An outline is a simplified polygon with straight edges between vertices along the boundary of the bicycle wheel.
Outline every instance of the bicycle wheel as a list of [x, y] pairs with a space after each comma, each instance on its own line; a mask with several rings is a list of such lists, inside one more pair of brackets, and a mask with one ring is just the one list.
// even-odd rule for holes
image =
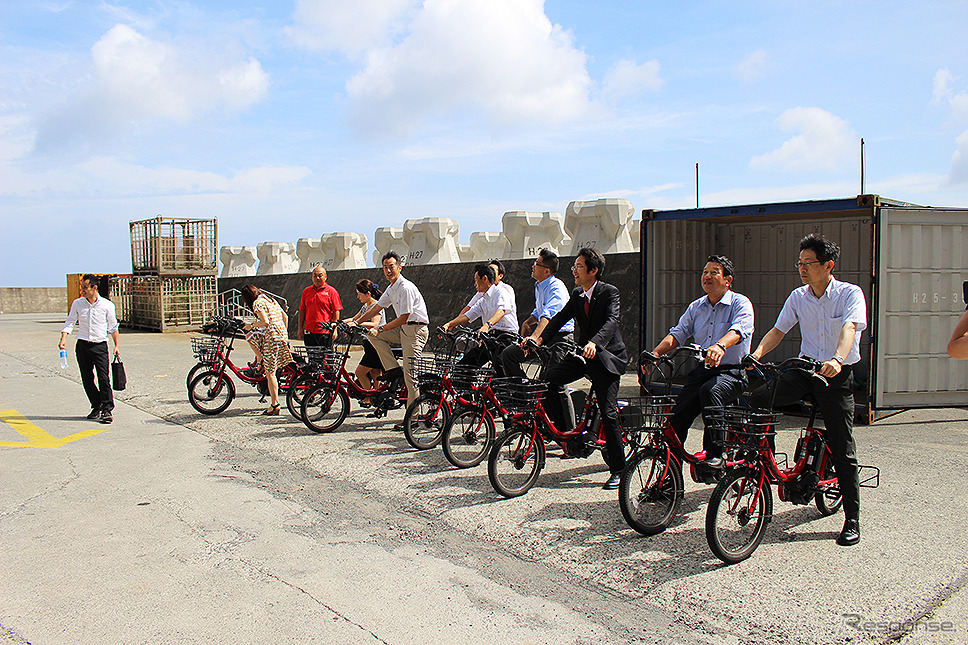
[[299, 376], [294, 380], [286, 394], [286, 401], [287, 407], [291, 415], [298, 420], [301, 420], [301, 404], [304, 394], [317, 384], [318, 380], [316, 374], [306, 373]]
[[[843, 498], [838, 486], [828, 486], [834, 490], [820, 490], [815, 495], [815, 502], [819, 511], [822, 516], [829, 516], [837, 512], [843, 504]], [[836, 473], [831, 459], [829, 454], [826, 456], [824, 469], [821, 478], [823, 480], [832, 479], [836, 477]]]
[[469, 468], [480, 464], [487, 455], [495, 436], [495, 426], [493, 418], [485, 412], [483, 406], [465, 409], [452, 416], [443, 430], [442, 446], [445, 456], [452, 465], [459, 468]]
[[503, 496], [510, 498], [525, 494], [537, 481], [545, 460], [545, 448], [540, 436], [528, 426], [517, 426], [497, 439], [488, 456], [488, 477], [494, 489]]
[[706, 534], [708, 543], [714, 554], [727, 564], [733, 564], [748, 558], [755, 550], [761, 541], [768, 521], [772, 514], [772, 493], [768, 482], [764, 481], [762, 489], [758, 485], [760, 472], [745, 468], [737, 468], [727, 473], [714, 489], [708, 503], [706, 517]]
[[189, 385], [188, 390], [188, 396], [191, 406], [202, 414], [211, 415], [219, 414], [229, 407], [236, 394], [234, 383], [226, 374], [219, 379], [219, 373], [212, 370], [198, 373]]
[[631, 528], [644, 535], [655, 535], [665, 530], [677, 514], [684, 492], [683, 477], [681, 467], [677, 461], [667, 450], [649, 447], [638, 451], [629, 461], [621, 477], [619, 489], [619, 501], [622, 514]]
[[349, 409], [349, 399], [344, 389], [335, 387], [330, 383], [322, 383], [307, 391], [303, 396], [300, 409], [300, 417], [308, 428], [314, 432], [321, 433], [328, 433], [340, 426], [347, 416]]
[[403, 421], [405, 438], [412, 447], [419, 450], [424, 450], [436, 447], [441, 441], [444, 429], [450, 417], [449, 403], [438, 393], [427, 393], [419, 396], [407, 407]]
[[212, 365], [204, 363], [199, 362], [190, 369], [186, 378], [186, 387], [187, 389], [191, 387], [191, 382], [197, 375], [203, 371], [207, 371], [212, 370]]

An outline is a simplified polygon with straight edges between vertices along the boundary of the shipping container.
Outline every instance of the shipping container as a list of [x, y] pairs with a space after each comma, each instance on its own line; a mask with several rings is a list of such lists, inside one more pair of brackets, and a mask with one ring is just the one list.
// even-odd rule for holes
[[217, 272], [218, 246], [217, 237], [217, 219], [174, 219], [158, 217], [150, 219], [130, 222], [132, 273], [136, 275], [181, 275], [215, 276]]
[[[81, 297], [81, 293], [80, 286], [85, 274], [67, 274], [66, 278], [67, 298], [67, 306], [66, 310], [69, 314], [70, 307], [74, 300]], [[99, 295], [115, 302], [116, 293], [112, 287], [118, 274], [92, 274], [97, 278]]]
[[112, 289], [117, 294], [115, 301], [118, 318], [125, 326], [163, 332], [184, 331], [198, 328], [210, 319], [217, 302], [217, 280], [215, 276], [125, 276], [117, 278]]
[[[651, 348], [668, 332], [691, 301], [703, 295], [699, 278], [706, 256], [723, 253], [735, 263], [734, 290], [751, 298], [755, 309], [754, 347], [772, 326], [790, 291], [802, 285], [796, 267], [800, 238], [811, 233], [821, 234], [841, 245], [841, 256], [834, 269], [834, 277], [861, 286], [868, 303], [868, 327], [861, 336], [861, 362], [855, 366], [854, 379], [859, 417], [872, 421], [895, 409], [968, 405], [968, 366], [948, 357], [945, 345], [965, 306], [961, 283], [968, 278], [968, 209], [926, 207], [885, 199], [875, 195], [860, 195], [855, 198], [662, 211], [643, 210], [640, 259], [642, 272], [641, 340], [643, 348]], [[799, 327], [795, 327], [769, 356], [772, 361], [796, 355], [800, 344]]]

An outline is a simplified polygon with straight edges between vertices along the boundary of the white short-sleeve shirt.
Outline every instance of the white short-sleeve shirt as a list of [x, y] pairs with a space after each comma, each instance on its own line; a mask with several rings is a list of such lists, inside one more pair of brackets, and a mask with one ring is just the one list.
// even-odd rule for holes
[[850, 351], [844, 359], [844, 365], [854, 364], [860, 360], [859, 346], [861, 333], [867, 327], [867, 310], [865, 297], [859, 286], [832, 278], [823, 295], [819, 299], [814, 295], [809, 285], [805, 285], [791, 292], [782, 308], [775, 325], [777, 329], [785, 334], [799, 323], [802, 341], [800, 355], [810, 357], [820, 361], [828, 361], [836, 355], [837, 347], [843, 326], [850, 321], [856, 324], [856, 331]]
[[410, 281], [401, 275], [396, 281], [389, 285], [376, 303], [385, 309], [392, 306], [397, 317], [410, 313], [407, 323], [414, 323], [429, 324], [429, 319], [425, 302], [418, 288]]

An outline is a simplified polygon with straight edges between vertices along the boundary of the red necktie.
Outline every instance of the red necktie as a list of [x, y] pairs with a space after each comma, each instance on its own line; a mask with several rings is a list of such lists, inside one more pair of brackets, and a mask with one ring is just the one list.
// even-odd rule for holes
[[584, 298], [584, 311], [586, 315], [587, 317], [589, 313], [590, 304], [590, 300], [588, 298]]

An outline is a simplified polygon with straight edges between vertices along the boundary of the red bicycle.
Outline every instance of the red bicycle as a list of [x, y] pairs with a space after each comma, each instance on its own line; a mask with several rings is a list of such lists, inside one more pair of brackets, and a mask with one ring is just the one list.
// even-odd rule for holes
[[[741, 454], [745, 463], [728, 471], [714, 489], [707, 507], [705, 527], [708, 545], [724, 563], [733, 564], [748, 558], [758, 546], [773, 515], [772, 482], [777, 483], [779, 499], [803, 506], [813, 501], [823, 516], [834, 514], [843, 503], [828, 446], [821, 429], [815, 427], [816, 407], [811, 405], [810, 419], [798, 440], [795, 464], [790, 468], [779, 468], [771, 448], [776, 429], [777, 413], [771, 410], [752, 410], [740, 407], [731, 407], [710, 410], [727, 428], [725, 445]], [[790, 358], [779, 364], [761, 363], [750, 357], [744, 360], [773, 379], [775, 396], [777, 376], [788, 369], [799, 369], [826, 383], [826, 378], [816, 373], [821, 364], [810, 359]], [[879, 483], [879, 469], [872, 466], [859, 466], [861, 487], [876, 488]]]
[[[516, 497], [527, 493], [537, 481], [546, 461], [546, 439], [559, 442], [569, 457], [587, 458], [593, 452], [600, 452], [608, 465], [608, 456], [600, 411], [593, 390], [588, 393], [574, 429], [566, 432], [559, 431], [543, 407], [542, 399], [549, 386], [546, 381], [512, 378], [492, 380], [498, 400], [509, 413], [505, 421], [508, 430], [497, 439], [488, 456], [488, 477], [495, 490], [505, 497]], [[629, 449], [638, 450], [637, 428], [628, 432], [622, 431], [627, 454]], [[571, 356], [582, 357], [576, 346], [571, 345]]]
[[[201, 364], [203, 363], [209, 368], [195, 374], [188, 384], [188, 396], [190, 404], [199, 412], [208, 415], [217, 415], [227, 409], [236, 396], [236, 387], [229, 374], [233, 373], [243, 382], [255, 386], [264, 399], [268, 394], [266, 377], [263, 373], [254, 377], [249, 369], [241, 369], [232, 362], [230, 357], [235, 341], [245, 324], [242, 320], [231, 318], [216, 318], [214, 322], [218, 341], [214, 343], [206, 342], [210, 339], [193, 339], [193, 345]], [[287, 391], [293, 380], [298, 374], [297, 364], [291, 363], [278, 369], [277, 374], [280, 394]]]
[[[497, 437], [496, 420], [500, 419], [506, 424], [509, 412], [500, 402], [492, 384], [494, 369], [484, 367], [453, 371], [451, 378], [461, 384], [462, 394], [456, 400], [456, 410], [444, 426], [441, 443], [446, 459], [457, 468], [469, 468], [479, 465], [488, 454]], [[522, 341], [519, 336], [502, 331], [498, 337], [492, 330], [480, 338], [493, 355], [507, 345], [509, 340], [516, 343]], [[554, 347], [550, 349], [542, 348], [538, 354], [539, 363], [534, 364], [534, 368], [540, 370], [545, 367], [539, 359], [547, 359], [560, 348]]]
[[314, 366], [297, 386], [293, 396], [299, 403], [300, 417], [307, 427], [317, 433], [331, 432], [342, 424], [349, 412], [349, 398], [361, 400], [370, 397], [371, 416], [378, 417], [385, 416], [389, 410], [406, 405], [407, 391], [401, 368], [392, 369], [385, 373], [379, 386], [375, 388], [364, 388], [346, 371], [345, 366], [351, 346], [362, 342], [366, 334], [365, 328], [340, 322], [335, 323], [337, 332], [342, 334], [343, 342], [336, 342], [336, 346], [342, 345], [342, 350], [328, 350], [311, 358], [310, 364]]
[[[640, 380], [645, 366], [652, 379], [642, 387], [652, 393], [626, 408], [627, 426], [639, 425], [644, 436], [642, 447], [630, 458], [622, 475], [619, 488], [619, 503], [623, 516], [630, 527], [644, 535], [655, 535], [665, 530], [676, 516], [684, 494], [683, 464], [688, 464], [693, 482], [709, 484], [717, 482], [728, 467], [738, 465], [738, 461], [728, 458], [721, 468], [712, 468], [705, 463], [706, 454], [704, 450], [694, 454], [687, 451], [669, 421], [676, 400], [672, 393], [672, 385], [676, 372], [674, 359], [678, 355], [687, 355], [695, 360], [704, 357], [704, 350], [697, 345], [682, 345], [661, 357], [645, 350], [640, 356]], [[737, 368], [742, 366], [721, 365], [722, 369]]]

